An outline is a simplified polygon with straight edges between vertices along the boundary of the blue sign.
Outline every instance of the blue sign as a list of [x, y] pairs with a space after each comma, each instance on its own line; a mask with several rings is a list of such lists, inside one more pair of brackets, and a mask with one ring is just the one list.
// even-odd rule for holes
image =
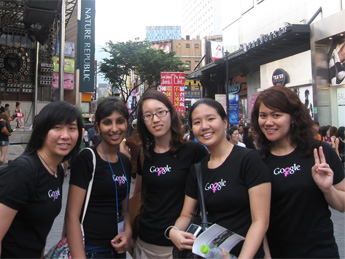
[[234, 125], [239, 123], [239, 95], [235, 94], [230, 94], [228, 95], [229, 109], [228, 113], [229, 119], [229, 124]]
[[199, 90], [193, 90], [191, 91], [185, 90], [185, 98], [192, 99], [201, 99], [201, 91]]
[[288, 76], [287, 72], [282, 69], [276, 69], [273, 73], [272, 78], [272, 82], [274, 86], [279, 86], [277, 85], [285, 86], [285, 85], [288, 81]]

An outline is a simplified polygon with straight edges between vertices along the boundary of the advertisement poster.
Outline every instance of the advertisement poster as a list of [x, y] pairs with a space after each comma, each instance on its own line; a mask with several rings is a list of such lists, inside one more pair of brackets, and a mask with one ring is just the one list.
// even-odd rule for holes
[[229, 124], [232, 125], [237, 125], [239, 122], [239, 95], [228, 95], [229, 109], [229, 114], [228, 112], [229, 120]]
[[253, 107], [255, 103], [256, 99], [259, 94], [253, 94], [251, 95], [250, 95], [248, 99], [249, 99], [249, 112], [251, 115], [253, 108]]
[[[74, 88], [74, 74], [66, 74], [65, 72], [64, 77], [64, 89], [69, 90], [73, 90]], [[55, 73], [57, 72], [53, 73], [53, 78], [54, 80], [52, 86], [54, 88], [59, 88], [59, 73]]]
[[312, 86], [308, 86], [306, 87], [302, 87], [294, 88], [293, 90], [299, 97], [302, 103], [304, 103], [309, 112], [309, 113], [313, 120], [314, 118], [314, 108], [313, 95], [313, 91]]
[[222, 42], [216, 41], [211, 41], [211, 46], [212, 60], [215, 61], [217, 59], [221, 59], [223, 56], [223, 49]]
[[223, 107], [225, 111], [227, 111], [227, 107], [226, 96], [225, 94], [215, 94], [215, 100], [219, 102]]
[[345, 125], [345, 115], [344, 117], [345, 111], [345, 88], [338, 88], [337, 91], [338, 110], [338, 117], [339, 125]]
[[181, 72], [161, 72], [161, 92], [162, 92], [170, 99], [174, 106], [177, 112], [181, 114], [183, 117], [185, 114], [185, 73]]
[[[75, 69], [75, 63], [74, 59], [70, 59], [66, 58], [65, 60], [64, 58], [64, 71], [65, 73], [69, 73], [73, 74]], [[53, 57], [54, 69], [53, 71], [55, 72], [59, 72], [59, 58], [57, 57]]]

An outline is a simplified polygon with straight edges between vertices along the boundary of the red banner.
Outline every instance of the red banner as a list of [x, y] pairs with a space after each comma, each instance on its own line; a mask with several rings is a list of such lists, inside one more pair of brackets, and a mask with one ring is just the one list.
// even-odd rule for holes
[[181, 72], [161, 72], [161, 92], [165, 94], [170, 100], [174, 106], [177, 112], [184, 116], [185, 112], [185, 73]]

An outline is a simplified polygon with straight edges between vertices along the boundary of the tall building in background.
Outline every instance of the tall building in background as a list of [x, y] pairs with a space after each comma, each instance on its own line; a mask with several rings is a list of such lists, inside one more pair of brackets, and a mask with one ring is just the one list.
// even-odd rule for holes
[[[190, 39], [198, 39], [202, 38], [206, 36], [210, 36], [221, 35], [222, 31], [221, 24], [221, 9], [220, 0], [197, 0], [195, 1], [184, 1], [184, 4], [182, 8], [182, 37], [184, 38], [190, 35]], [[231, 15], [231, 13], [228, 14]]]
[[146, 26], [146, 40], [151, 42], [154, 41], [160, 41], [176, 39], [180, 39], [181, 37], [181, 26]]

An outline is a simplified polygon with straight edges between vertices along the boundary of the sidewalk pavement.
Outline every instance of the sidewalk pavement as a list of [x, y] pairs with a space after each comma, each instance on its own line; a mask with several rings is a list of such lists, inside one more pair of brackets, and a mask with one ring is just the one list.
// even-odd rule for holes
[[[64, 218], [67, 199], [69, 182], [69, 171], [68, 176], [65, 178], [63, 186], [62, 204], [62, 208], [60, 213], [56, 219], [48, 236], [46, 246], [46, 252], [55, 244], [61, 239]], [[344, 252], [345, 244], [345, 214], [331, 209], [332, 215], [331, 217], [334, 224], [334, 233], [339, 249], [340, 258], [345, 258], [345, 250]], [[25, 144], [21, 145], [9, 145], [7, 159], [12, 160], [22, 154], [25, 148]], [[134, 187], [134, 184], [131, 184], [131, 189], [130, 194], [132, 195]], [[131, 257], [127, 252], [127, 258], [131, 258]]]

